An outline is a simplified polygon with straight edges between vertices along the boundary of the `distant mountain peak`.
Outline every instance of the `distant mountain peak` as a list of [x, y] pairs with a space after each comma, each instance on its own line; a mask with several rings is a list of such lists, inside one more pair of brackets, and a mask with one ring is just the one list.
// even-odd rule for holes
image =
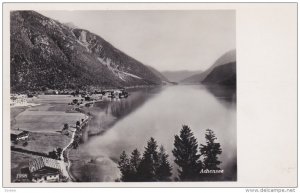
[[176, 71], [163, 71], [162, 73], [169, 81], [178, 83], [179, 82], [180, 82], [185, 79], [196, 74], [202, 73], [202, 71], [200, 70], [196, 71], [184, 70], [180, 70]]
[[[235, 65], [236, 59], [236, 50], [234, 49], [235, 50], [230, 50], [225, 53], [216, 60], [208, 69], [203, 72], [189, 77], [181, 81], [181, 83], [186, 84], [199, 84], [204, 81], [204, 82], [208, 83], [211, 81], [208, 81], [207, 76], [219, 66], [226, 64], [233, 64]], [[219, 74], [221, 76], [222, 73], [219, 73], [220, 72], [225, 70], [222, 68], [218, 68], [218, 73], [215, 72], [214, 73], [214, 77], [218, 76], [215, 74]], [[236, 66], [232, 67], [230, 66], [230, 69], [234, 69], [234, 74], [235, 72], [235, 67]], [[227, 72], [231, 71], [233, 70], [229, 70]]]
[[236, 61], [236, 50], [234, 49], [232, 50], [230, 50], [225, 53], [216, 60], [216, 62], [211, 66], [214, 67], [224, 64]]

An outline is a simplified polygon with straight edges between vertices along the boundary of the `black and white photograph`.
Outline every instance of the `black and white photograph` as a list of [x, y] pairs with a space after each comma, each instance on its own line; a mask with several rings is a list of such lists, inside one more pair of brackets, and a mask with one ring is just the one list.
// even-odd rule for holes
[[10, 12], [10, 37], [11, 141], [11, 182], [18, 182], [147, 182], [174, 181], [237, 181], [236, 135], [236, 60], [235, 37], [235, 10], [154, 11], [45, 11], [21, 10]]
[[114, 3], [63, 3], [27, 4], [18, 3], [5, 5], [3, 18], [4, 36], [3, 57], [4, 94], [3, 111], [4, 120], [3, 131], [3, 177], [5, 184], [14, 187], [201, 187], [251, 187], [294, 186], [298, 169], [296, 153], [297, 133], [296, 109], [297, 51], [295, 16], [296, 4], [237, 4], [233, 3], [197, 4], [150, 3], [146, 4]]

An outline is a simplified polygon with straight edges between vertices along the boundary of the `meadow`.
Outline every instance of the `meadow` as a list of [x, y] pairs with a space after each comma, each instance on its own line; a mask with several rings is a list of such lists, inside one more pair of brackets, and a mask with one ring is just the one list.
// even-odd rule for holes
[[17, 108], [11, 108], [11, 112], [15, 112], [11, 116], [11, 120], [14, 120], [12, 125], [11, 125], [13, 129], [19, 128], [27, 130], [33, 132], [58, 133], [56, 132], [61, 131], [66, 122], [70, 127], [74, 127], [77, 121], [85, 118], [85, 115], [77, 112], [69, 113], [73, 106], [67, 104], [76, 98], [66, 95], [40, 95], [38, 98], [31, 100], [35, 103], [40, 105], [36, 106], [30, 107], [25, 110], [21, 111], [22, 109], [17, 110]]

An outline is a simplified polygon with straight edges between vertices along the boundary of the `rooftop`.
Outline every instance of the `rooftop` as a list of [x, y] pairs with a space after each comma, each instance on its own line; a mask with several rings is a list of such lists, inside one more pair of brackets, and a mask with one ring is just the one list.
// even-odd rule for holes
[[31, 173], [36, 171], [42, 168], [46, 167], [54, 169], [61, 170], [59, 161], [54, 159], [44, 157], [40, 157], [38, 158], [37, 158], [29, 162], [29, 170]]

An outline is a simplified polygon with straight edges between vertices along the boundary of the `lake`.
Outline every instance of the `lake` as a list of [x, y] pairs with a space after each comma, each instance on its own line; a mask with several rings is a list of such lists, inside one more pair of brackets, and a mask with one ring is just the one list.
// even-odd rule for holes
[[211, 129], [216, 133], [217, 141], [221, 144], [222, 152], [219, 158], [222, 162], [220, 168], [224, 170], [224, 174], [221, 180], [228, 181], [236, 180], [236, 102], [234, 90], [217, 87], [207, 87], [200, 85], [178, 85], [155, 88], [149, 88], [130, 90], [130, 96], [126, 99], [100, 102], [86, 109], [93, 117], [88, 126], [84, 135], [84, 143], [70, 152], [70, 160], [72, 161], [71, 170], [73, 176], [80, 181], [89, 181], [93, 182], [106, 181], [115, 181], [120, 175], [117, 162], [122, 151], [125, 150], [129, 155], [135, 147], [142, 153], [150, 137], [154, 137], [158, 144], [164, 146], [169, 156], [169, 160], [173, 167], [173, 172], [175, 177], [177, 170], [172, 153], [174, 139], [174, 135], [178, 134], [183, 125], [187, 125], [191, 128], [200, 145], [205, 143], [205, 129]]

